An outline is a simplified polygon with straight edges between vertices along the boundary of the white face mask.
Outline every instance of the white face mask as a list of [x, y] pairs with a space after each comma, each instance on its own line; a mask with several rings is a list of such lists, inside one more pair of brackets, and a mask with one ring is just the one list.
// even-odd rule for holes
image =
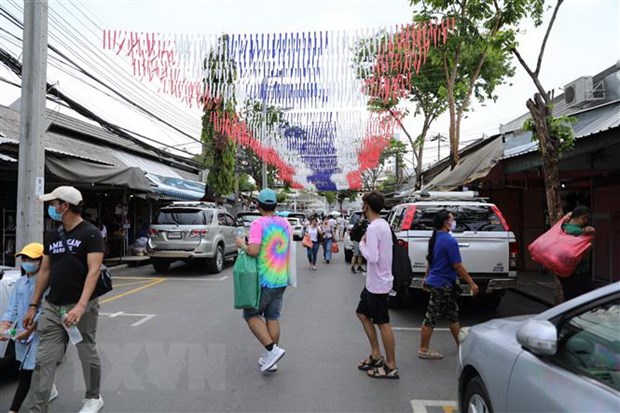
[[454, 232], [457, 226], [457, 224], [455, 220], [454, 219], [451, 223], [450, 227], [450, 231], [453, 232]]

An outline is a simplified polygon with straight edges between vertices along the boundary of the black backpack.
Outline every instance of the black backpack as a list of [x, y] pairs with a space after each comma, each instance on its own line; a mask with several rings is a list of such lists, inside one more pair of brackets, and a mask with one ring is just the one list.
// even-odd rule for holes
[[393, 281], [393, 290], [398, 294], [404, 293], [410, 286], [413, 277], [413, 273], [410, 259], [406, 248], [398, 243], [396, 236], [392, 230], [393, 247], [392, 273], [394, 278]]
[[356, 222], [350, 232], [350, 239], [353, 241], [360, 242], [366, 232], [368, 226], [368, 222], [365, 219], [361, 219], [357, 222]]

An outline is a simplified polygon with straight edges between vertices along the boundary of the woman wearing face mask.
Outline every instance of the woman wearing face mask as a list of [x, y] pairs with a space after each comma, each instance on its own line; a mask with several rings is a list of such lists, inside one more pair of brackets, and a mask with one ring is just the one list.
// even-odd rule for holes
[[429, 359], [442, 359], [443, 355], [429, 348], [430, 339], [438, 318], [442, 317], [448, 319], [449, 327], [457, 346], [459, 345], [458, 337], [460, 329], [458, 314], [457, 294], [455, 290], [457, 275], [466, 281], [474, 295], [478, 293], [478, 288], [462, 264], [458, 243], [449, 232], [456, 230], [456, 222], [452, 213], [446, 210], [441, 210], [435, 215], [433, 224], [434, 231], [429, 243], [427, 259], [428, 263], [424, 283], [425, 289], [430, 290], [430, 299], [421, 332], [421, 341], [418, 353], [418, 358]]
[[[22, 276], [15, 285], [10, 295], [9, 304], [0, 324], [0, 332], [15, 329], [17, 333], [14, 338], [16, 358], [21, 364], [18, 385], [9, 413], [17, 412], [21, 406], [29, 390], [39, 341], [36, 331], [36, 323], [30, 328], [24, 328], [22, 322], [23, 318], [29, 307], [36, 283], [36, 278], [42, 261], [44, 246], [39, 243], [32, 243], [25, 246], [16, 256], [21, 258]], [[55, 386], [54, 386], [50, 395], [50, 401], [59, 396]], [[0, 340], [7, 340], [6, 333], [0, 336]]]

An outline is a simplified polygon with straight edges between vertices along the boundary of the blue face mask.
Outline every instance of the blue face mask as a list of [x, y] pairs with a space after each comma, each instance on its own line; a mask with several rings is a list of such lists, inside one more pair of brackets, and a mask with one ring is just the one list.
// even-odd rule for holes
[[39, 264], [35, 262], [25, 262], [21, 263], [21, 265], [22, 269], [27, 273], [31, 273], [29, 274], [35, 273], [37, 272], [39, 268]]
[[48, 214], [52, 220], [57, 221], [62, 221], [62, 218], [63, 214], [58, 213], [55, 207], [51, 205], [49, 205], [48, 208]]

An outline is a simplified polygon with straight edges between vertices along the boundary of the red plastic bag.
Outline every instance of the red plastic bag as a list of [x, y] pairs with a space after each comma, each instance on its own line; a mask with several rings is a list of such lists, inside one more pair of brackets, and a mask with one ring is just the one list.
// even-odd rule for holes
[[566, 234], [562, 228], [562, 224], [565, 223], [566, 217], [562, 218], [555, 225], [529, 245], [528, 249], [533, 260], [541, 264], [547, 269], [561, 277], [569, 277], [573, 272], [583, 257], [584, 253], [590, 248], [593, 237], [590, 235], [585, 235], [575, 236]]
[[331, 252], [334, 253], [339, 253], [339, 246], [337, 242], [333, 242], [331, 246]]

